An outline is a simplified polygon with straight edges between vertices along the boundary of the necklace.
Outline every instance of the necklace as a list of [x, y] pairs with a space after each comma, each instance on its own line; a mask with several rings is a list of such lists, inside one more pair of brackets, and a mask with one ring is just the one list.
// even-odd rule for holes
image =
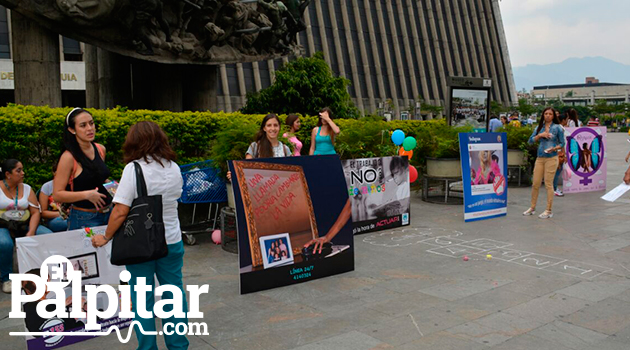
[[[16, 184], [16, 192], [14, 200], [15, 202], [15, 209], [19, 208], [18, 207], [19, 188], [19, 183], [17, 186]], [[11, 192], [7, 182], [6, 179], [3, 179], [3, 182], [9, 193]]]

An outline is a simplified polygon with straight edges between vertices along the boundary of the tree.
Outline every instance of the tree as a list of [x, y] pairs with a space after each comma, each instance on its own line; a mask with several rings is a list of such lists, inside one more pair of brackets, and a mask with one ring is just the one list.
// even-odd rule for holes
[[491, 101], [490, 102], [490, 114], [493, 115], [498, 116], [502, 113], [507, 111], [507, 109], [502, 105], [498, 102], [493, 100]]
[[535, 113], [536, 112], [536, 108], [530, 104], [528, 103], [527, 99], [523, 98], [522, 98], [518, 100], [518, 105], [517, 109], [522, 116], [529, 116]]
[[568, 91], [565, 95], [565, 97], [572, 97], [574, 96], [574, 92], [575, 91], [572, 90]]
[[354, 105], [347, 90], [350, 81], [341, 77], [334, 77], [321, 52], [317, 52], [314, 56], [298, 58], [284, 65], [276, 71], [275, 82], [269, 87], [247, 95], [247, 103], [240, 111], [244, 113], [258, 113], [263, 114], [271, 112], [282, 114], [293, 113], [299, 113], [303, 115], [317, 115], [320, 109], [324, 107], [330, 107], [337, 118], [357, 118], [361, 115]]

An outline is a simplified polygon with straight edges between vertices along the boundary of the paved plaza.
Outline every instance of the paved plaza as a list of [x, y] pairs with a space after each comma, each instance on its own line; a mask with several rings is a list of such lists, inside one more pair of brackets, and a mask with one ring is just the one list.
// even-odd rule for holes
[[[511, 349], [560, 350], [571, 349], [630, 350], [630, 194], [613, 203], [601, 201], [602, 192], [568, 195], [554, 200], [554, 217], [547, 220], [520, 215], [529, 206], [531, 187], [510, 187], [508, 217], [464, 224], [462, 207], [431, 204], [421, 201], [420, 194], [412, 194], [412, 226], [401, 229], [355, 236], [356, 271], [291, 286], [240, 296], [237, 256], [213, 244], [208, 236], [198, 236], [198, 245], [185, 247], [184, 284], [210, 284], [210, 293], [201, 297], [200, 304], [211, 335], [189, 337], [192, 349], [427, 349], [438, 350]], [[608, 190], [619, 184], [627, 167], [624, 158], [630, 148], [627, 134], [615, 133], [608, 136]], [[23, 338], [9, 336], [9, 331], [24, 331], [20, 320], [4, 318], [0, 323], [0, 341], [2, 349], [22, 349], [25, 345]], [[66, 349], [132, 349], [136, 347], [135, 335], [128, 344], [123, 344], [113, 335], [73, 345]], [[0, 293], [0, 318], [7, 316], [10, 308], [10, 295]], [[546, 194], [540, 193], [538, 213], [544, 209]], [[463, 261], [462, 255], [469, 255], [469, 261]], [[160, 348], [166, 348], [160, 338]]]

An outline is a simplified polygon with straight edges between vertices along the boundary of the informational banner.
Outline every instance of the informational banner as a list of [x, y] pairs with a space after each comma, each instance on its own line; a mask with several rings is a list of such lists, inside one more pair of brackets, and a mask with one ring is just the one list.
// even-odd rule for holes
[[410, 196], [409, 167], [408, 158], [398, 156], [394, 157], [368, 158], [359, 159], [341, 160], [346, 182], [348, 194], [351, 199], [352, 206], [353, 234], [372, 232], [409, 225], [410, 221]]
[[466, 222], [502, 216], [507, 215], [507, 138], [506, 133], [460, 133], [459, 137], [461, 162], [463, 178], [464, 198], [464, 218]]
[[563, 189], [564, 193], [573, 193], [606, 190], [607, 163], [606, 150], [606, 127], [573, 127], [565, 129], [567, 164], [566, 166], [567, 172], [564, 177], [563, 182]]
[[[340, 161], [337, 155], [324, 156], [275, 158], [235, 161], [230, 163], [236, 210], [239, 254], [241, 293], [244, 294], [307, 281], [354, 270], [354, 260], [351, 207]], [[313, 249], [315, 241], [324, 243], [322, 251]]]
[[[16, 239], [19, 273], [23, 274], [41, 267], [42, 263], [49, 257], [55, 255], [67, 257], [75, 271], [81, 271], [82, 285], [119, 284], [119, 274], [125, 268], [112, 265], [110, 261], [111, 243], [99, 249], [94, 248], [85, 230], [81, 229], [50, 234], [19, 238]], [[26, 314], [25, 323], [26, 332], [87, 332], [84, 327], [86, 320], [82, 319], [69, 318], [65, 319], [55, 318], [46, 319], [39, 316], [36, 311], [36, 306], [40, 301], [23, 303], [23, 309]], [[54, 335], [48, 336], [26, 336], [27, 350], [56, 349], [93, 338], [97, 336], [65, 336]], [[97, 319], [104, 332], [112, 326], [116, 326], [120, 329], [128, 327], [133, 319], [122, 319], [117, 316], [118, 312], [110, 319]], [[97, 297], [97, 309], [105, 311], [108, 307], [108, 296], [100, 292]], [[67, 301], [66, 311], [71, 311], [72, 288], [69, 284], [64, 290]], [[94, 233], [99, 234], [104, 233], [106, 226], [93, 228]], [[55, 298], [54, 292], [46, 292], [44, 299]], [[83, 305], [84, 309], [87, 295], [82, 287]], [[26, 293], [29, 288], [25, 286], [22, 293]], [[64, 269], [71, 268], [64, 265]]]

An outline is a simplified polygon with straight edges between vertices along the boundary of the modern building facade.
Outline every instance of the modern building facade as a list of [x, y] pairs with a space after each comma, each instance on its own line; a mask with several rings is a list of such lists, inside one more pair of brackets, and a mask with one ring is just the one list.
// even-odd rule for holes
[[[389, 113], [395, 118], [408, 115], [412, 118], [420, 118], [420, 110], [413, 108], [422, 100], [429, 104], [446, 106], [448, 102], [447, 78], [453, 76], [490, 78], [492, 82], [491, 99], [507, 106], [516, 102], [516, 94], [498, 0], [427, 0], [423, 1], [403, 0], [314, 0], [308, 7], [304, 18], [308, 29], [299, 34], [298, 40], [307, 56], [321, 51], [334, 74], [350, 79], [349, 93], [359, 109], [367, 113]], [[273, 81], [275, 73], [288, 58], [257, 62], [222, 65], [218, 66], [217, 109], [228, 112], [237, 110], [244, 105], [247, 93], [268, 87]], [[0, 70], [9, 74], [11, 51], [10, 21], [7, 21], [6, 10], [0, 8], [0, 58]], [[81, 82], [71, 89], [85, 89], [85, 66], [80, 59], [74, 69], [82, 70], [83, 74], [70, 72], [68, 62], [62, 62], [62, 90], [67, 91], [69, 75], [63, 80], [64, 74], [73, 74]], [[86, 46], [73, 44], [76, 52], [70, 55], [71, 59], [82, 58]], [[0, 89], [6, 93], [1, 103], [10, 99], [10, 84], [3, 85], [0, 79]], [[70, 40], [61, 40], [60, 49], [67, 60]]]
[[571, 84], [557, 85], [535, 86], [530, 94], [535, 98], [547, 101], [552, 100], [561, 100], [565, 105], [582, 106], [594, 105], [597, 100], [605, 100], [609, 104], [615, 104], [630, 103], [630, 84], [624, 84], [599, 82], [599, 80], [592, 77], [587, 77], [584, 84]]

